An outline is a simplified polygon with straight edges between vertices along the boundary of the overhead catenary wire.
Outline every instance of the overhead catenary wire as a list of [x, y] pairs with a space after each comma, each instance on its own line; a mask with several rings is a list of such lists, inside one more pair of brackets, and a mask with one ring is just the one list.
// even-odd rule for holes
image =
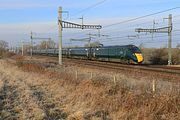
[[98, 5], [102, 4], [108, 0], [104, 0], [100, 1], [82, 10], [70, 16], [74, 16], [73, 17], [85, 12], [93, 8], [98, 6]]
[[[134, 29], [128, 29], [130, 28], [126, 29], [125, 29], [114, 32], [109, 32], [111, 33], [110, 37], [112, 34], [112, 33], [121, 32], [121, 31], [132, 30], [134, 31]], [[124, 36], [119, 36], [121, 37], [117, 36], [119, 37], [113, 37], [107, 39], [111, 39], [115, 38], [113, 39], [118, 38], [127, 38], [128, 35]], [[173, 32], [178, 31], [180, 31], [179, 29], [175, 29], [177, 30], [173, 30]], [[147, 35], [146, 33], [145, 35]], [[178, 24], [179, 24], [179, 23], [178, 22]], [[103, 31], [103, 33], [104, 33], [104, 32]], [[150, 35], [150, 34], [149, 33], [149, 35]], [[103, 39], [104, 39], [104, 38], [103, 37]]]
[[168, 9], [157, 12], [146, 15], [138, 17], [131, 19], [123, 21], [109, 25], [105, 26], [104, 28], [110, 27], [116, 25], [130, 22], [140, 19], [144, 18], [158, 14], [170, 11], [177, 9], [179, 9], [180, 7], [180, 6], [176, 7], [175, 7]]
[[[71, 16], [75, 16], [86, 11], [95, 7], [101, 4], [102, 4], [108, 0], [103, 0], [90, 6], [84, 9], [73, 15]], [[49, 29], [50, 31], [56, 28], [58, 28], [57, 25], [55, 25]]]
[[[129, 28], [129, 29], [124, 29], [119, 31], [130, 30], [131, 27], [136, 27], [136, 26], [145, 25], [147, 24], [148, 26], [152, 26], [151, 24], [152, 24], [152, 20], [149, 20], [148, 22], [138, 23], [132, 26], [130, 26], [125, 28]], [[86, 33], [93, 30], [86, 30], [86, 31], [75, 32], [75, 33], [73, 32], [73, 33], [71, 33], [71, 35], [74, 34], [76, 35], [76, 34], [79, 34], [82, 33], [83, 34], [83, 33]], [[110, 32], [108, 30], [103, 30], [103, 29], [101, 30], [103, 33]], [[157, 19], [155, 20], [156, 22], [162, 20], [163, 21], [163, 18]], [[117, 29], [114, 29], [113, 30], [111, 29], [111, 33], [112, 31], [116, 31]], [[180, 16], [180, 15], [175, 15], [174, 17], [177, 17]], [[175, 24], [180, 24], [180, 23], [173, 23], [175, 25]], [[159, 23], [159, 22], [158, 22]], [[149, 25], [148, 24], [149, 24]]]
[[[131, 19], [127, 20], [112, 24], [106, 26], [103, 28], [107, 28], [115, 25], [120, 25], [121, 24], [130, 22], [135, 21], [139, 19], [145, 18], [151, 16], [162, 13], [173, 10], [178, 9], [180, 8], [180, 7], [176, 7], [168, 9], [158, 12], [157, 12], [150, 14], [139, 17], [138, 17]], [[87, 30], [89, 31], [84, 31], [80, 33], [79, 32], [76, 34], [81, 34], [86, 33], [92, 30]], [[175, 16], [178, 17], [178, 15]], [[136, 26], [138, 25], [133, 25]], [[119, 37], [118, 39], [120, 39]], [[148, 22], [147, 21], [147, 23], [148, 23]], [[143, 23], [142, 22], [142, 24], [143, 24]], [[131, 27], [132, 27], [132, 26], [131, 25]], [[111, 32], [112, 34], [112, 31]], [[127, 36], [126, 35], [126, 37], [127, 37]], [[162, 35], [162, 37], [163, 37], [163, 36]], [[149, 36], [149, 38], [150, 38], [150, 37]]]
[[[174, 7], [176, 8], [169, 9], [159, 12], [147, 15], [140, 17], [139, 17], [135, 20], [143, 18], [146, 16], [147, 17], [153, 15], [158, 14], [172, 10], [180, 8], [180, 7]], [[131, 26], [128, 27], [130, 29], [125, 29], [126, 30], [130, 30], [131, 27], [136, 26], [138, 26], [148, 24], [152, 24], [151, 21], [147, 22], [141, 23]], [[88, 31], [84, 31], [79, 33], [80, 32], [74, 33], [72, 33], [76, 35], [77, 34], [81, 34], [86, 33], [91, 31], [93, 30], [86, 30]], [[102, 29], [101, 31], [104, 33], [108, 32], [110, 31]], [[163, 18], [159, 18], [161, 19], [157, 19], [154, 21], [158, 21], [162, 20], [164, 23]], [[122, 23], [114, 23], [116, 24], [111, 24], [112, 26], [117, 24], [117, 25]], [[128, 20], [127, 22], [132, 22], [130, 21], [135, 19], [133, 19]], [[123, 31], [125, 30], [123, 28], [123, 30], [119, 30], [118, 32]], [[104, 27], [102, 28], [104, 28], [108, 26], [110, 25], [108, 25]], [[116, 31], [116, 29], [113, 30], [114, 31]], [[111, 34], [112, 32], [112, 31], [111, 29]], [[180, 15], [175, 15], [178, 16]], [[152, 25], [147, 25], [150, 26]], [[127, 21], [123, 21], [125, 22]], [[117, 32], [113, 32], [115, 33]]]
[[[131, 41], [131, 39], [128, 39], [128, 36], [121, 36], [117, 37], [105, 38], [105, 40], [101, 40], [101, 42], [110, 42], [119, 40], [124, 39], [127, 41], [127, 40]], [[143, 39], [152, 38], [152, 36], [147, 36], [146, 34], [142, 34], [141, 36], [140, 34], [138, 38], [135, 39]], [[157, 35], [159, 36], [154, 36], [154, 38], [165, 37], [167, 37], [167, 35]], [[180, 35], [180, 34], [176, 33], [178, 34], [173, 34], [173, 36], [177, 36]], [[148, 37], [140, 37], [142, 36], [146, 36]], [[176, 30], [176, 31], [180, 31], [180, 30]], [[149, 33], [149, 35], [150, 35], [150, 34]]]
[[[113, 39], [122, 38], [126, 38], [130, 35], [127, 35], [123, 36], [111, 37], [105, 38], [108, 39]], [[142, 33], [141, 35], [139, 34], [135, 34], [141, 36], [142, 36]], [[143, 34], [143, 35], [147, 35], [148, 34]], [[129, 28], [128, 30], [130, 30]], [[105, 39], [104, 37], [103, 39]], [[134, 29], [133, 28], [133, 30], [134, 30]], [[117, 32], [118, 32], [118, 31], [117, 30]], [[111, 33], [112, 33], [112, 32], [111, 31]], [[101, 39], [100, 38], [100, 40], [101, 40]]]

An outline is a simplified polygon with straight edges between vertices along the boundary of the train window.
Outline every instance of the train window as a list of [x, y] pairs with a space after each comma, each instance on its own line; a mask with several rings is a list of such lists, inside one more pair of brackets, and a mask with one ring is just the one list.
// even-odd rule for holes
[[141, 53], [140, 49], [137, 47], [134, 46], [130, 48], [131, 51], [135, 53]]
[[123, 51], [120, 51], [121, 56], [123, 53]]

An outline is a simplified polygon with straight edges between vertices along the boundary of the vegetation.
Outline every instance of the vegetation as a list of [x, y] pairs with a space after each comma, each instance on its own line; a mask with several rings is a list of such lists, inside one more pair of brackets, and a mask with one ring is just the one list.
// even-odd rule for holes
[[[95, 41], [95, 42], [90, 43], [90, 47], [98, 47], [103, 45], [98, 41]], [[88, 47], [89, 47], [89, 44], [86, 44], [83, 46]]]
[[6, 41], [0, 40], [0, 58], [5, 58], [3, 57], [7, 58], [5, 57], [10, 57], [14, 55], [15, 55], [15, 54], [8, 51], [8, 43]]
[[[35, 119], [40, 120], [48, 119], [57, 120], [59, 119], [64, 120], [126, 120], [130, 119], [141, 120], [175, 120], [180, 118], [180, 95], [179, 80], [167, 81], [160, 80], [152, 74], [151, 77], [142, 77], [138, 71], [135, 71], [136, 79], [130, 72], [126, 76], [126, 71], [115, 74], [119, 76], [115, 82], [111, 75], [116, 73], [111, 73], [94, 69], [92, 69], [96, 74], [91, 78], [88, 72], [88, 68], [73, 65], [72, 67], [67, 65], [59, 67], [60, 66], [52, 65], [45, 60], [47, 62], [35, 61], [26, 59], [26, 57], [16, 55], [13, 56], [11, 61], [0, 60], [0, 119], [4, 120], [8, 119], [19, 120]], [[165, 64], [167, 61], [167, 48], [153, 49], [142, 48], [143, 53], [147, 53], [145, 57], [147, 61], [156, 64]], [[173, 49], [173, 63], [179, 63], [179, 49]], [[151, 88], [152, 80], [155, 79], [158, 84], [157, 89], [154, 93]], [[76, 73], [77, 69], [79, 75], [76, 79]]]
[[0, 40], [0, 55], [1, 57], [5, 54], [7, 50], [8, 44], [6, 41]]
[[[167, 65], [168, 61], [168, 49], [166, 48], [158, 48], [160, 49], [154, 48], [146, 48], [142, 47], [141, 49], [144, 56], [144, 63], [151, 64], [163, 65]], [[173, 48], [172, 51], [172, 62], [175, 66], [176, 65], [180, 64], [180, 50], [177, 45], [177, 48]]]
[[56, 44], [54, 41], [50, 40], [46, 41], [41, 41], [40, 45], [34, 47], [36, 47], [40, 49], [50, 49], [55, 48]]
[[[78, 71], [84, 71], [87, 69], [76, 67], [68, 66], [61, 68], [56, 66], [52, 67], [40, 62], [39, 63], [27, 61], [24, 57], [18, 56], [14, 56], [15, 64], [7, 62], [1, 60], [0, 73], [1, 74], [0, 79], [0, 119], [16, 119], [14, 120], [23, 119], [21, 120], [30, 119], [36, 119], [40, 120], [47, 119], [59, 120], [57, 119], [68, 120], [116, 120], [135, 119], [140, 120], [145, 119], [149, 120], [178, 119], [180, 118], [180, 95], [179, 88], [175, 86], [172, 86], [173, 89], [168, 88], [168, 84], [174, 84], [163, 81], [158, 81], [160, 86], [154, 94], [149, 87], [152, 78], [140, 79], [133, 79], [127, 76], [122, 77], [122, 75], [115, 84], [110, 78], [105, 76], [105, 72], [100, 71], [90, 79], [86, 71], [83, 75], [82, 72], [77, 80], [73, 71], [78, 69]], [[178, 81], [174, 85], [179, 85]], [[18, 64], [20, 60], [22, 64]]]

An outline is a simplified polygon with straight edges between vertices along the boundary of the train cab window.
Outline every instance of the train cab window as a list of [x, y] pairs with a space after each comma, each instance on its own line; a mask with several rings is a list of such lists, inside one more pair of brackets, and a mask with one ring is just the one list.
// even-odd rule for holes
[[133, 46], [129, 48], [132, 52], [137, 53], [141, 53], [140, 49], [138, 48], [139, 47]]

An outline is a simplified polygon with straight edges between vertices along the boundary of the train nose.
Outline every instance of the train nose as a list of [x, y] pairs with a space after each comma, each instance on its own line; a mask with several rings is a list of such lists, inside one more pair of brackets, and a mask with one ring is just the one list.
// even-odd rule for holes
[[143, 62], [143, 58], [142, 54], [136, 53], [135, 54], [137, 58], [138, 62], [139, 63]]

